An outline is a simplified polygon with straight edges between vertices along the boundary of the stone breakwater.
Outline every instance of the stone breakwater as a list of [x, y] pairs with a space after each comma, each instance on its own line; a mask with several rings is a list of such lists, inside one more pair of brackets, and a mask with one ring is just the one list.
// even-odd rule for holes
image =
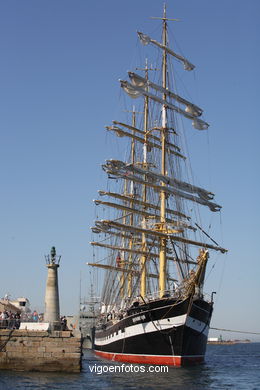
[[82, 361], [82, 342], [81, 338], [73, 337], [71, 331], [55, 331], [51, 332], [45, 331], [11, 330], [0, 330], [0, 370], [35, 371], [41, 371], [76, 372], [80, 372]]

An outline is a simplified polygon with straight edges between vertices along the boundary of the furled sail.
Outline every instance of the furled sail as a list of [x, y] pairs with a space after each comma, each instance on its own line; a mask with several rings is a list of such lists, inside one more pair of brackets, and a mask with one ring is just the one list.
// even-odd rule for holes
[[[147, 177], [157, 181], [161, 181], [172, 186], [190, 193], [196, 193], [202, 198], [207, 200], [211, 200], [214, 198], [214, 194], [204, 189], [185, 182], [176, 179], [168, 176], [162, 175], [160, 173], [149, 170], [134, 166], [133, 164], [126, 164], [122, 162], [124, 166], [125, 171], [138, 173], [139, 174], [145, 174], [146, 176]], [[122, 170], [122, 165], [121, 168]]]
[[[126, 136], [131, 138], [143, 144], [145, 144], [150, 148], [156, 148], [161, 149], [161, 145], [150, 141], [145, 141], [145, 139], [141, 137], [139, 137], [126, 131], [122, 129], [117, 126], [113, 125], [114, 126], [106, 126], [106, 129], [109, 131], [114, 131], [118, 137], [122, 137]], [[179, 153], [173, 150], [169, 147], [168, 150], [168, 152], [177, 156], [181, 158], [186, 159], [186, 157]]]
[[135, 87], [128, 83], [128, 85], [124, 85], [124, 89], [125, 91], [130, 97], [135, 99], [136, 98], [140, 97], [142, 94], [142, 92], [137, 90]]
[[[135, 198], [137, 197], [135, 196], [123, 195], [116, 193], [108, 191], [99, 190], [98, 192], [100, 196], [107, 196], [122, 200], [124, 201], [131, 202], [138, 205], [143, 206], [146, 208], [148, 208], [156, 210], [160, 210], [160, 207], [152, 203], [148, 203]], [[190, 217], [182, 213], [172, 209], [166, 208], [166, 213], [176, 215], [182, 218], [189, 220], [191, 219]]]
[[[94, 200], [95, 204], [98, 205], [102, 205], [115, 208], [116, 209], [123, 210], [128, 212], [131, 214], [138, 214], [143, 216], [144, 217], [148, 218], [152, 218], [155, 220], [160, 220], [160, 215], [148, 213], [141, 209], [139, 209], [132, 207], [128, 207], [124, 205], [116, 203], [111, 202], [107, 202], [99, 200]], [[166, 222], [172, 223], [180, 232], [184, 231], [180, 228], [185, 228], [190, 229], [194, 231], [198, 230], [197, 229], [193, 227], [182, 221], [177, 221], [172, 219], [166, 218]]]
[[[105, 164], [102, 165], [103, 169], [107, 172], [109, 176], [120, 177], [125, 179], [134, 181], [160, 190], [163, 187], [156, 183], [161, 181], [166, 184], [163, 188], [166, 192], [209, 207], [211, 211], [219, 211], [221, 208], [221, 206], [215, 203], [208, 201], [213, 199], [214, 194], [208, 191], [201, 188], [160, 174], [155, 172], [142, 169], [143, 168], [136, 167], [131, 164], [127, 164], [122, 161], [116, 160], [107, 160]], [[145, 181], [142, 177], [145, 174], [147, 178]], [[198, 195], [198, 197], [193, 195], [194, 193]], [[140, 173], [142, 176], [136, 176]]]
[[[204, 130], [208, 129], [209, 125], [209, 124], [198, 118], [186, 111], [163, 99], [158, 97], [158, 96], [152, 94], [146, 90], [140, 87], [135, 86], [129, 83], [128, 81], [124, 80], [120, 80], [121, 86], [127, 94], [131, 97], [133, 97], [132, 94], [134, 94], [134, 97], [138, 97], [138, 93], [140, 94], [139, 96], [143, 95], [148, 97], [157, 102], [181, 114], [185, 117], [192, 120], [193, 127], [197, 129], [198, 130]], [[135, 92], [132, 91], [137, 91], [135, 95]]]
[[203, 110], [194, 104], [167, 89], [160, 86], [148, 80], [133, 72], [128, 72], [128, 74], [132, 84], [138, 87], [150, 87], [165, 94], [179, 102], [185, 105], [186, 105], [185, 111], [195, 117], [203, 115], [202, 114]]
[[[91, 245], [105, 248], [109, 249], [118, 250], [118, 251], [132, 253], [139, 254], [155, 258], [158, 258], [158, 253], [154, 253], [149, 251], [144, 251], [136, 249], [131, 249], [120, 246], [115, 246], [98, 242], [90, 242]], [[195, 261], [179, 259], [178, 258], [178, 262], [182, 263], [186, 263], [195, 265], [197, 264]], [[167, 255], [167, 260], [173, 261], [177, 261], [176, 257], [170, 256]]]
[[[145, 135], [145, 133], [144, 131], [132, 126], [125, 123], [120, 122], [116, 121], [114, 121], [112, 122], [116, 125], [120, 125], [129, 129], [142, 135]], [[181, 151], [180, 147], [168, 141], [167, 142], [167, 147], [171, 147], [175, 149], [179, 152]], [[152, 139], [159, 142], [159, 143], [161, 142], [160, 138], [150, 133], [149, 135], [149, 139]]]
[[226, 249], [219, 246], [208, 244], [191, 240], [182, 236], [177, 236], [173, 233], [169, 232], [160, 232], [155, 230], [142, 228], [143, 227], [138, 227], [120, 223], [116, 221], [108, 220], [103, 220], [99, 221], [95, 221], [98, 227], [105, 232], [109, 232], [112, 228], [121, 231], [126, 231], [136, 233], [144, 233], [149, 236], [155, 236], [159, 238], [171, 239], [177, 242], [189, 243], [189, 244], [219, 251], [223, 253], [227, 252]]
[[141, 32], [137, 32], [137, 33], [142, 44], [147, 45], [150, 43], [151, 43], [164, 50], [166, 50], [166, 52], [173, 56], [182, 62], [185, 70], [190, 71], [194, 69], [195, 67], [195, 65], [194, 65], [185, 58], [178, 54], [174, 52], [166, 46], [154, 40], [147, 35]]

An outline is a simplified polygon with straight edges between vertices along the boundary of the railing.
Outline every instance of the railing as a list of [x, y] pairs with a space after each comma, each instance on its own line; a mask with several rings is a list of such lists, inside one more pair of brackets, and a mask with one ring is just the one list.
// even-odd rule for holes
[[9, 319], [1, 319], [0, 322], [0, 329], [19, 329], [21, 321], [20, 319], [13, 319], [7, 318]]
[[[37, 320], [35, 318], [27, 317], [22, 317], [20, 318], [14, 318], [0, 319], [0, 330], [3, 329], [11, 329], [9, 330], [19, 329], [21, 323], [43, 323], [43, 318], [41, 318]], [[63, 322], [61, 319], [60, 327], [61, 325], [61, 330], [68, 330], [67, 326], [67, 322], [63, 320]]]
[[19, 329], [21, 321], [22, 322], [35, 322], [35, 323], [44, 321], [43, 320], [43, 316], [34, 316], [30, 314], [26, 314], [22, 313], [20, 317], [21, 318], [17, 318], [9, 317], [4, 319], [0, 319], [0, 329]]

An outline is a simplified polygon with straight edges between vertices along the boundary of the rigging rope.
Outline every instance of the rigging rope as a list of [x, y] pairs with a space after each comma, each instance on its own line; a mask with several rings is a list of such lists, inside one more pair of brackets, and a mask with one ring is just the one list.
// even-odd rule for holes
[[198, 229], [200, 230], [215, 244], [218, 246], [220, 245], [206, 232], [204, 231], [206, 230], [204, 230], [195, 222], [196, 227], [200, 228]]

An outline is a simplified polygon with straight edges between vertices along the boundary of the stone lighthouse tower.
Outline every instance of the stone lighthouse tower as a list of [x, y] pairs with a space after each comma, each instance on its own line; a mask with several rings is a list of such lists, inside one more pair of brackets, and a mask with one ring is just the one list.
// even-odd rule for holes
[[44, 321], [50, 323], [50, 328], [53, 330], [59, 330], [61, 325], [60, 324], [60, 313], [59, 302], [58, 279], [58, 269], [61, 256], [57, 256], [55, 247], [52, 246], [50, 254], [51, 255], [45, 256], [46, 260], [46, 265], [48, 269], [48, 273], [47, 277], [45, 297], [45, 306]]

